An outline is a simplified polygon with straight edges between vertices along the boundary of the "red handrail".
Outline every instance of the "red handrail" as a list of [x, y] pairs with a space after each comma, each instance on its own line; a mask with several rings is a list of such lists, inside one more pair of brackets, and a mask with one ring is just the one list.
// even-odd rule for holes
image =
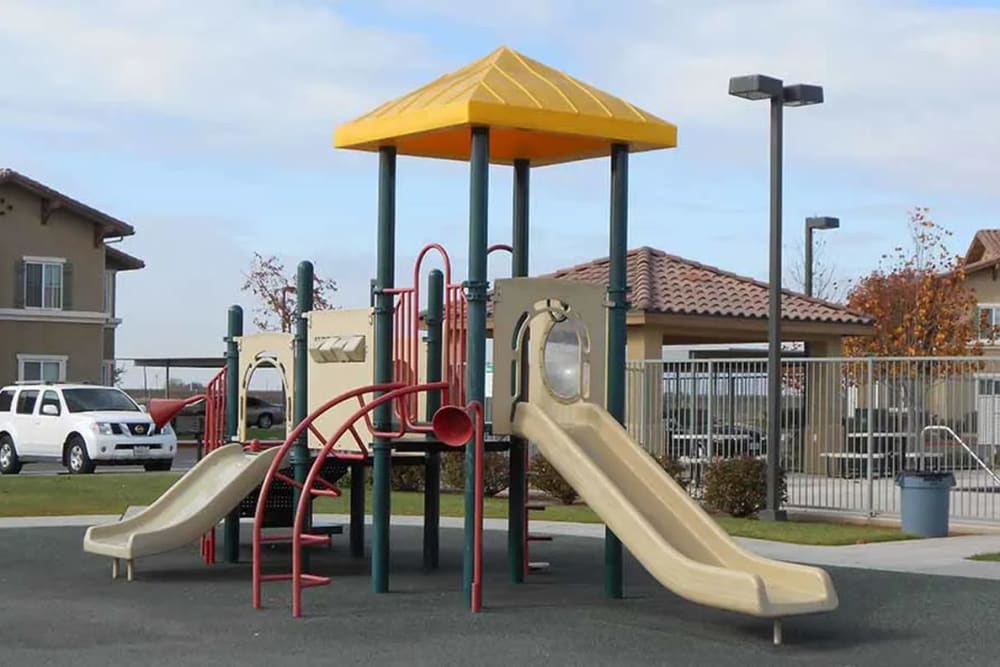
[[509, 244], [498, 243], [488, 246], [487, 251], [487, 255], [491, 254], [496, 251], [505, 251], [513, 255], [513, 247]]
[[[270, 465], [261, 487], [255, 512], [253, 534], [253, 606], [259, 609], [262, 557], [260, 546], [264, 511], [272, 482], [289, 450], [307, 428], [326, 445], [327, 441], [313, 424], [315, 420], [337, 405], [353, 398], [358, 398], [367, 393], [383, 391], [390, 393], [407, 387], [399, 383], [384, 383], [356, 388], [343, 393], [325, 402], [311, 413], [291, 431]], [[361, 450], [358, 454], [346, 453], [337, 453], [337, 458], [349, 460], [365, 460], [368, 456], [368, 452], [353, 426], [354, 418], [348, 423]], [[346, 429], [342, 429], [339, 435], [333, 440], [333, 444], [342, 437]], [[308, 484], [305, 488], [311, 488], [313, 484]]]
[[[301, 594], [303, 586], [302, 557], [303, 538], [310, 538], [303, 535], [305, 517], [310, 500], [309, 496], [325, 460], [332, 452], [334, 445], [353, 427], [355, 422], [379, 406], [421, 391], [443, 390], [447, 388], [447, 382], [435, 382], [395, 388], [365, 404], [353, 413], [324, 445], [316, 457], [304, 482], [305, 489], [311, 490], [300, 495], [299, 502], [296, 509], [292, 534], [292, 551], [293, 569], [291, 578], [293, 585], [293, 616], [297, 617], [301, 616]], [[257, 557], [259, 550], [259, 529], [255, 520], [254, 539], [254, 607], [260, 608], [260, 564]], [[347, 393], [351, 396], [376, 391], [383, 391], [391, 385], [372, 385]], [[339, 458], [344, 458], [338, 454], [333, 454]], [[262, 497], [265, 490], [262, 486]]]
[[[226, 367], [215, 375], [206, 388], [205, 397], [205, 410], [203, 440], [203, 453], [209, 453], [224, 444], [226, 389]], [[215, 527], [201, 537], [200, 543], [203, 560], [208, 565], [215, 564], [216, 540]]]
[[[463, 286], [452, 282], [451, 264], [449, 255], [442, 245], [433, 242], [421, 249], [414, 264], [413, 286], [388, 288], [383, 292], [397, 297], [393, 312], [393, 380], [403, 384], [415, 384], [419, 382], [421, 361], [419, 353], [420, 301], [421, 296], [420, 275], [423, 263], [428, 253], [433, 250], [440, 254], [444, 265], [445, 298], [444, 303], [444, 340], [442, 348], [442, 361], [446, 378], [452, 378], [452, 385], [442, 396], [443, 405], [463, 405], [465, 396], [464, 373], [466, 346], [466, 302]], [[426, 428], [404, 420], [402, 425], [413, 432], [426, 432]], [[416, 395], [409, 397], [409, 413], [413, 415], [417, 413]], [[496, 244], [487, 251], [512, 250], [510, 246], [503, 244]], [[397, 404], [397, 416], [403, 417], [398, 411], [401, 404]]]

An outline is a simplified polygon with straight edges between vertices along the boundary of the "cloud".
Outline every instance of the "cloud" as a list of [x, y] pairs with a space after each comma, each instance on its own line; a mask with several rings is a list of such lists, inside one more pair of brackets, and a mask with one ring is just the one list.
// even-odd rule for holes
[[757, 72], [825, 86], [826, 103], [819, 107], [786, 111], [786, 155], [816, 164], [855, 169], [899, 183], [966, 192], [991, 193], [1000, 175], [1000, 134], [991, 131], [1000, 102], [1000, 39], [1000, 9], [927, 4], [898, 0], [868, 1], [852, 0], [769, 0], [761, 2], [646, 3], [608, 30], [600, 52], [579, 51], [605, 83], [680, 125], [680, 151], [695, 159], [739, 163], [765, 155], [767, 114], [764, 103], [754, 105], [726, 95], [729, 76]]
[[37, 133], [63, 136], [70, 132], [84, 142], [105, 142], [115, 148], [137, 145], [145, 150], [210, 149], [273, 151], [329, 150], [334, 125], [368, 109], [434, 64], [426, 37], [401, 31], [352, 24], [331, 8], [299, 2], [222, 0], [200, 3], [155, 1], [101, 0], [93, 2], [6, 0], [0, 22], [0, 58], [17, 66], [9, 67], [0, 94], [0, 119]]
[[363, 7], [368, 20], [350, 16], [346, 5], [270, 0], [220, 0], [208, 3], [108, 0], [93, 2], [6, 0], [0, 27], [0, 57], [13, 64], [0, 91], [0, 120], [20, 130], [58, 139], [161, 154], [221, 150], [352, 167], [357, 157], [328, 150], [334, 125], [464, 62], [455, 57], [475, 58], [497, 45], [545, 35], [545, 59], [680, 124], [680, 153], [686, 160], [755, 167], [765, 153], [767, 116], [763, 103], [752, 106], [725, 94], [730, 75], [757, 71], [825, 85], [826, 105], [786, 113], [786, 152], [790, 160], [859, 171], [891, 182], [978, 193], [990, 192], [1000, 176], [1000, 134], [989, 131], [1000, 104], [1000, 10], [988, 7], [920, 3], [910, 0], [762, 0], [755, 2], [632, 0], [626, 12], [605, 3], [562, 0], [514, 0], [469, 12], [467, 2], [379, 0]]

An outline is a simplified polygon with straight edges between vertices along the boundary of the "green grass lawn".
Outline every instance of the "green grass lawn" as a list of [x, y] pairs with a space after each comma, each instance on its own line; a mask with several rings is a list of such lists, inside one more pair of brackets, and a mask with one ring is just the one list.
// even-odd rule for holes
[[969, 560], [989, 562], [1000, 562], [1000, 553], [994, 552], [990, 553], [983, 553], [974, 555], [967, 558]]
[[66, 475], [30, 477], [0, 477], [0, 516], [8, 517], [27, 516], [48, 516], [82, 514], [120, 514], [130, 505], [148, 505], [180, 478], [181, 473], [146, 473], [142, 474], [110, 474], [75, 476]]
[[286, 434], [285, 424], [278, 424], [267, 429], [263, 429], [258, 427], [248, 427], [246, 435], [248, 440], [255, 438], [262, 441], [284, 441]]
[[[106, 474], [81, 476], [7, 477], [0, 478], [0, 517], [75, 515], [80, 514], [121, 514], [129, 505], [149, 505], [180, 477], [180, 473], [147, 473], [143, 474]], [[736, 536], [813, 545], [840, 545], [910, 539], [897, 529], [856, 525], [810, 522], [788, 522], [776, 523], [717, 516], [718, 523], [730, 534]], [[531, 512], [532, 519], [586, 523], [600, 523], [600, 519], [589, 507], [582, 505], [567, 506], [554, 504], [539, 512]], [[424, 498], [421, 493], [395, 492], [392, 497], [392, 512], [397, 515], [422, 515]], [[337, 499], [319, 498], [316, 503], [316, 512], [345, 514], [349, 512], [349, 491], [345, 489], [342, 497]], [[463, 517], [463, 495], [445, 492], [441, 497], [441, 516]], [[506, 518], [507, 500], [498, 498], [487, 498], [484, 504], [484, 515], [488, 518]], [[986, 554], [984, 560], [1000, 560], [1000, 554]], [[370, 488], [366, 507], [371, 508]]]

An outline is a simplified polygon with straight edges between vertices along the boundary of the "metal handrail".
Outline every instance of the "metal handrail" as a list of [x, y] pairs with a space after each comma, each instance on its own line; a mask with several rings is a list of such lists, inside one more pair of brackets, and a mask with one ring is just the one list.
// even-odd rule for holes
[[[327, 457], [344, 458], [344, 455], [334, 451], [334, 445], [347, 433], [355, 429], [354, 424], [380, 405], [405, 398], [410, 394], [448, 388], [446, 382], [437, 382], [416, 385], [402, 386], [395, 384], [373, 385], [342, 395], [350, 398], [362, 393], [385, 392], [370, 402], [364, 404], [342, 423], [332, 436], [326, 439], [313, 462], [303, 484], [305, 491], [300, 495], [298, 504], [295, 508], [292, 535], [292, 571], [291, 578], [293, 586], [292, 608], [294, 617], [301, 617], [301, 603], [304, 577], [308, 586], [326, 582], [327, 578], [313, 577], [312, 582], [303, 571], [302, 546], [312, 536], [304, 535], [305, 527], [304, 521], [319, 472]], [[260, 609], [260, 584], [263, 580], [260, 570], [259, 522], [255, 520], [254, 537], [253, 606]]]
[[944, 431], [963, 447], [982, 469], [994, 479], [1000, 485], [1000, 478], [965, 442], [954, 430], [945, 425], [928, 425], [922, 429], [921, 433], [922, 441], [924, 440], [924, 434], [930, 431]]

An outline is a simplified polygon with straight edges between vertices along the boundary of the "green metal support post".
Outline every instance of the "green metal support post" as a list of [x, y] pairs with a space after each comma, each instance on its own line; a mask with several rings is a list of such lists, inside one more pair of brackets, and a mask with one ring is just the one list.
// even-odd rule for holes
[[[508, 503], [508, 569], [513, 583], [523, 583], [525, 574], [525, 546], [527, 483], [526, 467], [527, 443], [521, 438], [512, 438], [510, 449], [510, 481]], [[512, 277], [524, 277], [528, 276], [529, 236], [529, 194], [530, 162], [525, 159], [515, 159], [514, 164], [512, 254]]]
[[[396, 147], [384, 146], [379, 149], [379, 168], [376, 301], [375, 310], [375, 338], [374, 379], [376, 383], [387, 383], [393, 381], [393, 368], [392, 349], [394, 297], [385, 291], [394, 287], [396, 154]], [[379, 437], [374, 439], [373, 483], [372, 584], [374, 593], [386, 593], [389, 589], [389, 548], [391, 505], [390, 499], [391, 463], [391, 442], [386, 438]], [[392, 403], [386, 403], [374, 409], [374, 424], [377, 430], [389, 431], [392, 425]]]
[[[469, 245], [468, 278], [466, 284], [466, 296], [468, 305], [467, 340], [467, 400], [484, 403], [485, 395], [487, 266], [489, 154], [489, 127], [474, 127], [471, 131]], [[473, 486], [476, 452], [471, 442], [466, 444], [465, 453], [464, 546], [463, 555], [463, 581], [467, 602], [471, 601], [474, 564], [475, 490]]]
[[350, 512], [349, 541], [351, 558], [364, 558], [365, 517], [366, 495], [366, 484], [367, 468], [364, 463], [356, 463], [351, 465], [350, 487], [351, 491], [350, 502]]
[[[294, 385], [293, 389], [294, 425], [302, 423], [308, 416], [308, 322], [305, 314], [313, 310], [314, 298], [314, 267], [310, 261], [301, 261], [297, 269], [296, 302], [297, 306], [294, 341]], [[290, 459], [293, 470], [293, 476], [296, 482], [304, 485], [310, 466], [310, 455], [308, 447], [308, 433], [304, 431], [291, 450]], [[305, 529], [307, 533], [312, 525], [312, 505], [310, 500], [309, 512], [305, 518]], [[293, 489], [293, 508], [298, 507], [301, 491], [297, 487]], [[303, 554], [303, 568], [309, 569], [309, 552], [307, 548]]]
[[[609, 413], [620, 422], [625, 422], [625, 392], [626, 320], [628, 307], [627, 262], [628, 163], [628, 146], [621, 144], [613, 144], [611, 152], [611, 204], [610, 211], [608, 313], [606, 406]], [[605, 539], [605, 552], [604, 589], [607, 596], [613, 598], [623, 598], [622, 544], [615, 534], [606, 526]]]
[[[229, 308], [226, 344], [226, 431], [227, 441], [235, 441], [239, 431], [239, 352], [237, 338], [243, 335], [243, 311], [240, 306], [234, 305]], [[226, 518], [224, 524], [224, 550], [225, 560], [231, 564], [239, 561], [239, 547], [240, 532], [239, 511], [237, 507]]]
[[[430, 451], [425, 454], [424, 524], [423, 541], [423, 567], [428, 570], [438, 569], [439, 564], [440, 488], [441, 464], [441, 453], [437, 451]], [[442, 375], [442, 339], [444, 275], [440, 270], [435, 269], [430, 272], [428, 278], [428, 292], [425, 322], [427, 329], [426, 383], [440, 382]], [[441, 405], [441, 394], [438, 390], [427, 393], [426, 404], [426, 421], [430, 423], [435, 413]]]

